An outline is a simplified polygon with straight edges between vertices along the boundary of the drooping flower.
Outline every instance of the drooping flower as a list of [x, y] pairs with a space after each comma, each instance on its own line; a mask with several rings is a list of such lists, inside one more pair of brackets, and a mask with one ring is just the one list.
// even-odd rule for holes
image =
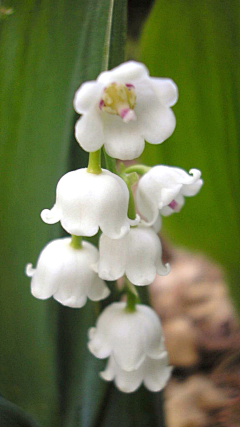
[[88, 346], [91, 352], [97, 357], [101, 359], [109, 357], [106, 369], [100, 374], [102, 378], [108, 381], [114, 380], [117, 387], [122, 391], [127, 393], [135, 391], [142, 383], [151, 391], [160, 391], [166, 384], [170, 376], [172, 368], [168, 366], [167, 352], [165, 350], [160, 321], [155, 312], [148, 306], [137, 304], [132, 312], [126, 310], [126, 303], [122, 302], [111, 304], [102, 312], [97, 321], [96, 327], [89, 330], [89, 341]]
[[39, 257], [36, 269], [32, 268], [32, 264], [28, 264], [26, 268], [26, 273], [31, 278], [31, 293], [37, 298], [42, 299], [46, 299], [52, 296], [59, 302], [64, 305], [71, 307], [81, 307], [85, 305], [88, 296], [89, 300], [97, 301], [106, 298], [110, 292], [106, 285], [91, 268], [92, 263], [96, 262], [98, 258], [98, 251], [93, 245], [88, 242], [82, 241], [82, 248], [75, 248], [71, 246], [71, 238], [63, 238], [52, 241], [44, 247]]
[[99, 245], [99, 262], [94, 268], [102, 279], [109, 280], [116, 280], [126, 274], [127, 278], [135, 285], [147, 285], [153, 282], [156, 274], [165, 275], [169, 273], [170, 269], [168, 264], [164, 265], [161, 259], [162, 251], [160, 239], [152, 228], [139, 225], [137, 227], [131, 228], [129, 232], [120, 239], [114, 240], [103, 234], [101, 235]]
[[181, 209], [185, 201], [184, 196], [188, 197], [196, 195], [204, 184], [201, 178], [201, 172], [197, 169], [190, 169], [189, 174], [180, 168], [159, 165], [150, 169], [150, 171], [143, 175], [139, 181], [136, 193], [136, 200], [139, 212], [149, 221], [149, 224], [154, 224], [158, 219], [159, 213], [164, 216], [168, 216], [175, 212], [179, 212]]
[[115, 361], [113, 356], [110, 357], [107, 363], [106, 369], [102, 372], [100, 374], [103, 379], [107, 381], [114, 381], [117, 388], [121, 391], [126, 393], [130, 393], [136, 391], [140, 386], [142, 382], [147, 389], [153, 392], [157, 392], [163, 389], [167, 383], [170, 378], [172, 370], [172, 366], [168, 366], [168, 361], [167, 352], [163, 350], [161, 357], [158, 359], [154, 359], [147, 357], [140, 367], [133, 371], [129, 372], [124, 370], [119, 367]]
[[45, 223], [52, 224], [60, 221], [63, 228], [70, 234], [81, 236], [94, 236], [98, 231], [99, 227], [108, 236], [114, 239], [121, 238], [129, 229], [130, 225], [135, 225], [137, 220], [132, 222], [127, 216], [129, 193], [126, 184], [121, 178], [107, 170], [103, 170], [100, 174], [87, 173], [87, 169], [79, 169], [68, 173], [62, 177], [58, 183], [56, 191], [56, 202], [51, 210], [44, 209], [40, 215]]
[[109, 71], [105, 71], [99, 75], [96, 81], [87, 82], [80, 86], [75, 96], [74, 103], [75, 110], [82, 116], [76, 125], [75, 134], [77, 140], [84, 150], [89, 152], [99, 150], [104, 143], [106, 151], [110, 156], [124, 160], [130, 160], [139, 156], [144, 148], [145, 140], [153, 144], [160, 144], [171, 135], [175, 127], [175, 117], [170, 107], [176, 103], [178, 94], [176, 86], [171, 79], [161, 78], [150, 78], [147, 68], [142, 64], [133, 61], [129, 61]]
[[118, 302], [107, 306], [98, 318], [96, 327], [89, 330], [89, 341], [88, 346], [90, 351], [98, 358], [103, 359], [113, 355], [115, 361], [120, 368], [126, 371], [134, 371], [140, 367], [147, 357], [154, 359], [158, 359], [162, 357], [164, 346], [160, 321], [156, 313], [149, 306], [137, 304], [134, 311], [126, 311], [126, 302]]

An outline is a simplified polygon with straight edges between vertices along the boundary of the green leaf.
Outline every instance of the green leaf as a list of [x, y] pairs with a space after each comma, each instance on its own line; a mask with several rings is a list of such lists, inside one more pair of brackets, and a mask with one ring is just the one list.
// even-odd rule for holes
[[32, 419], [25, 413], [19, 408], [15, 405], [8, 401], [2, 397], [0, 397], [0, 423], [1, 427], [38, 427], [34, 420]]
[[[173, 242], [203, 251], [236, 273], [239, 269], [240, 245], [239, 233], [240, 229], [239, 207], [240, 197], [239, 162], [240, 155], [239, 148], [239, 106], [236, 100], [240, 97], [239, 50], [238, 42], [240, 34], [239, 16], [240, 10], [240, 2], [233, 0], [230, 8], [228, 2], [215, 0], [198, 2], [189, 0], [183, 2], [162, 0], [157, 0], [144, 28], [141, 41], [141, 59], [149, 68], [151, 75], [171, 78], [178, 84], [180, 97], [174, 110], [177, 118], [177, 128], [169, 140], [158, 146], [147, 145], [143, 158], [144, 162], [152, 164], [161, 163], [182, 167], [187, 170], [194, 167], [202, 170], [204, 185], [199, 195], [192, 199], [186, 200], [186, 205], [180, 214], [164, 219], [163, 227]], [[239, 285], [232, 288], [234, 298], [240, 303]]]
[[99, 378], [99, 373], [103, 368], [104, 362], [97, 359], [91, 355], [87, 347], [87, 336], [88, 328], [95, 325], [98, 307], [96, 303], [88, 303], [84, 308], [78, 310], [62, 307], [60, 311], [59, 328], [59, 356], [61, 377], [60, 380], [61, 400], [62, 416], [61, 414], [62, 426], [71, 427], [82, 426], [87, 427], [93, 425], [93, 421], [97, 415], [106, 389], [106, 384]]
[[[49, 226], [42, 223], [38, 215], [43, 208], [50, 208], [54, 203], [56, 182], [69, 168], [69, 151], [75, 118], [72, 102], [74, 92], [83, 80], [95, 78], [101, 69], [104, 49], [106, 25], [108, 20], [111, 1], [65, 0], [13, 0], [10, 5], [14, 10], [13, 14], [0, 22], [0, 141], [1, 206], [0, 223], [0, 235], [2, 246], [0, 265], [2, 274], [1, 287], [1, 316], [0, 337], [2, 344], [0, 360], [0, 389], [5, 396], [29, 412], [45, 427], [59, 425], [60, 405], [59, 387], [58, 344], [57, 337], [59, 305], [50, 301], [44, 302], [33, 299], [29, 291], [29, 281], [24, 274], [24, 269], [27, 262], [35, 262], [40, 251], [47, 242], [60, 234], [59, 226]], [[118, 23], [120, 29], [126, 15], [125, 2], [121, 2], [122, 8]], [[119, 47], [119, 61], [123, 47]], [[79, 371], [83, 369], [79, 358]], [[79, 319], [78, 330], [82, 327]], [[87, 157], [81, 153], [83, 161]]]

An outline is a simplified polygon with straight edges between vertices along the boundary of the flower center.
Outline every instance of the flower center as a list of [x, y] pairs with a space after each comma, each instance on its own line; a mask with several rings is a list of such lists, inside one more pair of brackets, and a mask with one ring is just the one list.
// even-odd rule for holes
[[179, 207], [178, 203], [174, 200], [172, 200], [172, 201], [168, 206], [172, 209], [177, 212], [179, 211]]
[[105, 88], [101, 99], [99, 103], [99, 108], [103, 111], [112, 114], [119, 115], [123, 120], [123, 121], [127, 123], [133, 120], [136, 120], [136, 115], [134, 109], [136, 102], [136, 98], [135, 89], [132, 84], [125, 84], [117, 83], [113, 82]]

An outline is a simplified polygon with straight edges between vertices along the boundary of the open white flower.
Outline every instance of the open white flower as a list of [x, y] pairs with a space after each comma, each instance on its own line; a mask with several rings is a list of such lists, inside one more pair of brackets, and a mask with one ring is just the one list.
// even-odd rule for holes
[[89, 330], [89, 341], [88, 346], [91, 352], [98, 358], [105, 358], [112, 356], [119, 367], [125, 371], [133, 371], [138, 369], [148, 357], [154, 359], [161, 359], [164, 348], [160, 321], [156, 313], [149, 306], [137, 304], [134, 311], [126, 311], [126, 302], [120, 302], [109, 305], [100, 315], [97, 321], [96, 327]]
[[99, 262], [94, 268], [102, 279], [109, 280], [116, 280], [126, 274], [127, 278], [135, 285], [147, 285], [153, 282], [156, 274], [165, 275], [169, 273], [170, 269], [168, 264], [164, 265], [161, 260], [162, 250], [160, 240], [155, 231], [151, 228], [140, 225], [131, 229], [123, 238], [116, 240], [112, 239], [103, 234], [101, 235], [99, 245]]
[[46, 299], [52, 296], [59, 302], [64, 305], [72, 307], [81, 307], [85, 305], [87, 298], [96, 301], [106, 298], [110, 292], [106, 285], [91, 268], [92, 263], [96, 262], [98, 258], [98, 250], [90, 243], [83, 241], [81, 248], [76, 249], [71, 246], [71, 238], [62, 238], [50, 242], [42, 251], [38, 260], [36, 269], [32, 268], [32, 264], [28, 264], [26, 268], [26, 273], [31, 278], [31, 293], [37, 298], [42, 299]]
[[159, 144], [171, 135], [175, 127], [175, 117], [170, 107], [176, 103], [178, 94], [176, 85], [168, 78], [150, 78], [147, 68], [142, 64], [133, 61], [129, 61], [109, 71], [102, 72], [95, 81], [87, 82], [80, 86], [75, 96], [74, 103], [75, 110], [82, 116], [76, 124], [75, 135], [77, 140], [84, 150], [89, 152], [99, 150], [104, 143], [106, 151], [110, 156], [124, 160], [134, 159], [140, 155], [144, 148], [145, 140], [153, 144]]
[[86, 169], [79, 169], [68, 173], [62, 177], [58, 183], [56, 191], [56, 202], [51, 210], [42, 210], [41, 217], [45, 223], [52, 224], [60, 221], [63, 228], [70, 234], [81, 236], [94, 236], [98, 231], [99, 227], [108, 236], [114, 239], [119, 238], [129, 231], [130, 224], [135, 226], [137, 220], [132, 222], [127, 216], [129, 193], [126, 184], [121, 178], [107, 170], [102, 169], [102, 173], [98, 174], [88, 173]]
[[163, 389], [168, 381], [171, 375], [172, 367], [168, 366], [168, 361], [167, 352], [163, 350], [160, 359], [154, 359], [147, 357], [140, 367], [133, 371], [129, 372], [121, 369], [115, 361], [113, 356], [110, 356], [105, 371], [101, 372], [100, 374], [103, 379], [107, 381], [114, 381], [117, 388], [121, 391], [126, 393], [130, 393], [136, 391], [140, 386], [143, 381], [145, 387], [149, 390], [153, 392], [157, 392]]
[[139, 212], [148, 220], [150, 225], [155, 223], [157, 221], [159, 213], [164, 216], [168, 216], [175, 212], [179, 212], [184, 204], [184, 196], [190, 197], [196, 195], [204, 184], [201, 178], [201, 172], [197, 169], [190, 169], [189, 174], [180, 168], [159, 165], [150, 169], [139, 181], [136, 193], [136, 200]]

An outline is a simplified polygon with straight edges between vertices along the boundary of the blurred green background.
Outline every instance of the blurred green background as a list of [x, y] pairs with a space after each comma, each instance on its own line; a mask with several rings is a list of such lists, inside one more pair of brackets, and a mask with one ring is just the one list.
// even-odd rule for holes
[[[87, 328], [95, 322], [94, 306], [89, 303], [81, 310], [66, 309], [51, 301], [37, 301], [29, 294], [29, 280], [23, 275], [26, 262], [35, 262], [40, 251], [47, 242], [61, 233], [59, 226], [49, 226], [41, 222], [39, 214], [43, 208], [50, 208], [54, 201], [56, 184], [61, 175], [72, 168], [86, 166], [87, 159], [74, 140], [73, 129], [76, 117], [72, 107], [73, 94], [82, 81], [96, 78], [101, 69], [109, 18], [113, 3], [109, 0], [7, 0], [0, 4], [0, 173], [1, 212], [0, 225], [1, 252], [0, 393], [32, 415], [41, 426], [111, 426], [118, 419], [119, 426], [131, 426], [135, 423], [146, 427], [158, 425], [161, 415], [156, 410], [154, 399], [160, 399], [142, 390], [127, 397], [99, 380], [97, 373], [103, 365], [88, 354], [86, 347]], [[180, 214], [164, 219], [164, 232], [171, 241], [180, 245], [202, 251], [223, 265], [229, 278], [230, 289], [236, 306], [240, 308], [239, 273], [240, 244], [239, 233], [239, 138], [240, 36], [240, 3], [236, 0], [157, 0], [150, 11], [151, 2], [129, 1], [129, 57], [145, 62], [152, 76], [170, 77], [178, 84], [180, 97], [174, 109], [177, 119], [176, 130], [169, 140], [158, 146], [147, 144], [142, 159], [147, 164], [162, 163], [187, 169], [201, 168], [205, 184], [199, 195], [186, 201], [186, 205]], [[124, 44], [126, 28], [126, 1], [115, 0], [112, 20], [110, 68], [124, 61]], [[34, 425], [15, 409], [0, 401], [0, 417], [14, 413], [19, 425]], [[12, 417], [7, 425], [15, 425]]]

